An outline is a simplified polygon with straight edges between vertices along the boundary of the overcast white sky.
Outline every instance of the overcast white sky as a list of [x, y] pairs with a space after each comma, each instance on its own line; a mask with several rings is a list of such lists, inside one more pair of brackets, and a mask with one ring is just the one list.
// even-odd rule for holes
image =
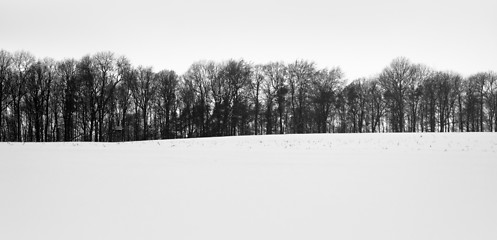
[[349, 79], [371, 76], [378, 73], [396, 57], [404, 56], [415, 62], [423, 63], [440, 70], [453, 70], [465, 75], [480, 71], [497, 70], [497, 0], [450, 1], [426, 0], [404, 1], [391, 0], [369, 1], [354, 0], [338, 1], [288, 1], [250, 0], [240, 1], [228, 0], [120, 1], [89, 0], [79, 1], [55, 0], [1, 0], [0, 5], [0, 48], [13, 52], [22, 49], [30, 51], [38, 57], [52, 57], [56, 59], [79, 58], [86, 54], [106, 50], [127, 56], [134, 65], [153, 66], [154, 70], [171, 69], [181, 74], [194, 62], [200, 60], [222, 60], [242, 58], [253, 63], [266, 63], [270, 61], [281, 61], [290, 62], [300, 58], [315, 61], [320, 68], [340, 66]]

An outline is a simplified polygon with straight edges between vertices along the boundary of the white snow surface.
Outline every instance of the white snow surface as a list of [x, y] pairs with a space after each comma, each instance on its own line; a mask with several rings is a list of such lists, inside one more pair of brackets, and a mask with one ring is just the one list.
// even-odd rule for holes
[[427, 133], [393, 134], [327, 134], [252, 136], [112, 143], [0, 143], [0, 239], [94, 240], [103, 239], [213, 239], [218, 240], [259, 239], [451, 239], [497, 239], [497, 133]]

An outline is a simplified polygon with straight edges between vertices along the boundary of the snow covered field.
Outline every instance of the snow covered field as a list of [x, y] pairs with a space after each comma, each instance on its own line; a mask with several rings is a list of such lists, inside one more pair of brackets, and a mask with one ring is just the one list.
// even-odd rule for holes
[[118, 143], [0, 143], [0, 239], [96, 240], [101, 239], [213, 239], [217, 240], [258, 239], [461, 239], [497, 239], [497, 133], [417, 134], [326, 134], [211, 138]]

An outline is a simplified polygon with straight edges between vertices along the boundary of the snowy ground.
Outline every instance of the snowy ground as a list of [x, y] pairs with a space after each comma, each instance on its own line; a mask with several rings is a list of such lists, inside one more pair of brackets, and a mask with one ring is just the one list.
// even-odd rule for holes
[[260, 136], [121, 143], [55, 143], [51, 144], [21, 143], [0, 143], [0, 239], [94, 240], [101, 239], [212, 239], [219, 240], [258, 239], [451, 239], [497, 239], [497, 133], [453, 133], [449, 134], [348, 134]]

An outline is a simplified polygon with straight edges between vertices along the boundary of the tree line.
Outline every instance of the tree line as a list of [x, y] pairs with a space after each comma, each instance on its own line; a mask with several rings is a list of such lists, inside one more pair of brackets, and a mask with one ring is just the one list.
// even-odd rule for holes
[[265, 64], [254, 64], [241, 60], [229, 60], [224, 62], [202, 61], [195, 63], [181, 76], [171, 70], [154, 71], [151, 67], [133, 66], [127, 58], [110, 52], [100, 52], [93, 55], [87, 55], [78, 60], [70, 59], [59, 61], [50, 58], [38, 59], [27, 51], [11, 52], [0, 50], [0, 141], [32, 141], [41, 142], [64, 141], [126, 141], [196, 137], [302, 133], [419, 132], [470, 132], [495, 131], [497, 127], [497, 74], [493, 72], [480, 72], [466, 78], [454, 72], [436, 71], [422, 64], [413, 63], [403, 57], [395, 59], [375, 77], [357, 79], [350, 82], [346, 81], [340, 67], [320, 69], [311, 61], [299, 60], [291, 63], [273, 62]]

